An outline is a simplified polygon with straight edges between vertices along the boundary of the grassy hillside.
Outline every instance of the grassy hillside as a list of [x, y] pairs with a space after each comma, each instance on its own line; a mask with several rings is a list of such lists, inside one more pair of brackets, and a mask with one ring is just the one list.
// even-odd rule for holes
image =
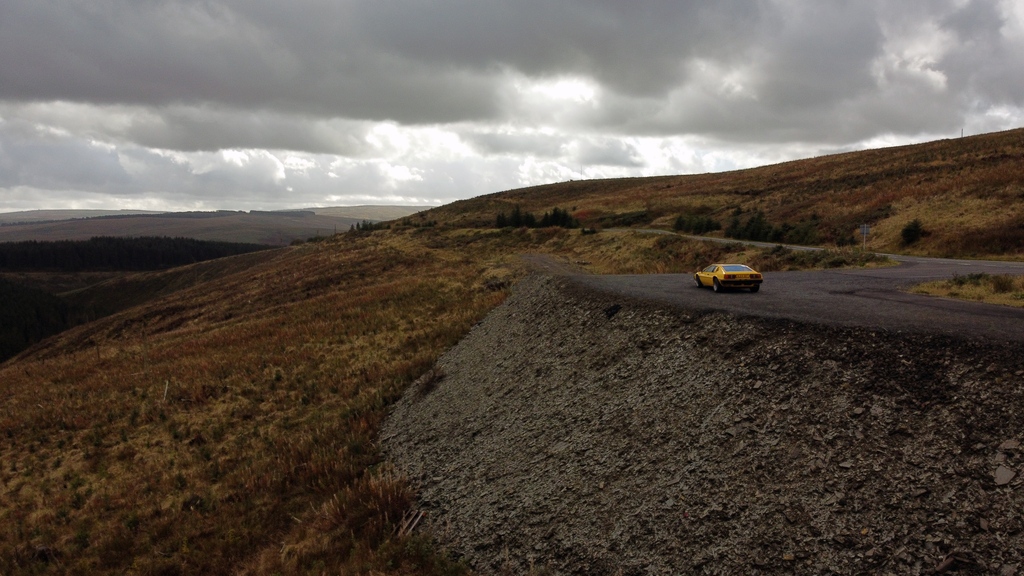
[[[814, 234], [805, 244], [860, 244], [859, 225], [871, 225], [867, 248], [880, 251], [967, 257], [1024, 256], [1024, 129], [916, 145], [833, 155], [735, 172], [698, 175], [566, 182], [493, 194], [450, 204], [416, 216], [422, 221], [435, 220], [455, 226], [492, 226], [498, 213], [509, 212], [515, 204], [538, 215], [557, 206], [570, 210], [583, 226], [637, 226], [670, 228], [678, 216], [705, 216], [720, 222], [724, 230], [735, 216], [743, 223], [760, 210], [772, 226], [809, 227]], [[915, 219], [921, 222], [924, 233], [918, 243], [903, 245], [902, 230]]]
[[[401, 528], [414, 513], [413, 493], [405, 481], [382, 464], [373, 440], [390, 403], [501, 300], [524, 269], [518, 253], [550, 253], [605, 271], [691, 270], [697, 263], [742, 251], [741, 247], [690, 242], [674, 236], [627, 233], [586, 236], [570, 230], [441, 230], [428, 228], [343, 234], [328, 241], [284, 249], [277, 257], [170, 294], [49, 339], [0, 368], [0, 572], [59, 573], [206, 573], [236, 570], [258, 574], [334, 571], [391, 573], [459, 573], [461, 568], [430, 548], [424, 535]], [[144, 274], [152, 285], [173, 285], [182, 270]], [[127, 299], [133, 290], [119, 285], [114, 291]]]
[[0, 572], [63, 572], [222, 573], [241, 567], [260, 573], [331, 566], [374, 567], [430, 566], [419, 540], [391, 533], [409, 507], [410, 494], [403, 481], [379, 466], [372, 438], [386, 405], [505, 294], [485, 287], [481, 267], [496, 266], [449, 249], [433, 249], [392, 237], [365, 236], [291, 249], [287, 258], [164, 298], [63, 334], [0, 368]]
[[[311, 573], [448, 574], [465, 572], [412, 527], [416, 505], [411, 485], [382, 462], [374, 439], [390, 404], [417, 378], [430, 376], [435, 359], [505, 297], [512, 283], [525, 272], [520, 254], [549, 253], [572, 265], [600, 272], [686, 272], [712, 260], [741, 259], [767, 270], [809, 265], [830, 266], [859, 260], [852, 248], [813, 257], [781, 250], [693, 242], [674, 235], [608, 231], [592, 235], [565, 229], [492, 229], [494, 214], [518, 203], [538, 213], [556, 206], [570, 208], [585, 223], [669, 227], [680, 212], [699, 209], [716, 218], [760, 207], [772, 222], [821, 210], [821, 222], [855, 221], [876, 202], [894, 207], [872, 222], [879, 231], [872, 242], [897, 242], [904, 221], [913, 215], [928, 224], [935, 197], [951, 193], [932, 184], [952, 181], [951, 173], [988, 173], [992, 198], [1010, 198], [1024, 183], [1019, 162], [1004, 162], [1000, 154], [1020, 158], [1021, 132], [974, 139], [977, 156], [994, 159], [967, 170], [950, 162], [930, 172], [907, 158], [935, 164], [950, 142], [805, 161], [732, 174], [559, 184], [488, 196], [429, 211], [389, 230], [346, 233], [321, 242], [285, 248], [267, 260], [203, 277], [197, 268], [150, 274], [104, 292], [131, 301], [133, 290], [145, 295], [131, 308], [53, 337], [0, 366], [0, 574], [87, 573], [181, 574], [238, 572], [248, 574]], [[936, 230], [911, 249], [923, 251], [956, 244]], [[981, 200], [962, 203], [966, 221], [986, 221]], [[889, 175], [903, 183], [903, 189], [881, 177], [880, 165], [905, 167]], [[963, 189], [984, 197], [980, 176]], [[150, 299], [154, 285], [180, 288]], [[994, 177], [988, 163], [1016, 176]], [[997, 215], [1017, 214], [1011, 205]], [[837, 206], [826, 212], [826, 198]]]

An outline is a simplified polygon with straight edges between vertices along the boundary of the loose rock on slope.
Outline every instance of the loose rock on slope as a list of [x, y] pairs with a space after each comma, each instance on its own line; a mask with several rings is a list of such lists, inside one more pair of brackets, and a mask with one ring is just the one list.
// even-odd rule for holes
[[1024, 574], [1024, 490], [1021, 442], [1024, 438], [1024, 362], [1014, 347], [997, 343], [825, 327], [672, 308], [584, 291], [568, 280], [534, 276], [517, 286], [512, 297], [443, 357], [430, 379], [413, 385], [388, 419], [380, 441], [392, 461], [418, 485], [425, 520], [440, 542], [481, 573], [630, 574], [711, 574], [828, 573], [930, 574], [938, 572]]

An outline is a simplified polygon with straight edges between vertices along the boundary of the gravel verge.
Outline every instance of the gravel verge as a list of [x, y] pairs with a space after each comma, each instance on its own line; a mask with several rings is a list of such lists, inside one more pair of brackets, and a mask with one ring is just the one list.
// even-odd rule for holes
[[481, 574], [910, 574], [963, 573], [1014, 575], [1024, 563], [1024, 362], [1018, 346], [997, 342], [825, 326], [682, 309], [589, 291], [564, 278], [532, 276], [404, 395], [387, 420], [380, 441], [387, 456], [418, 486], [425, 525], [443, 545]]

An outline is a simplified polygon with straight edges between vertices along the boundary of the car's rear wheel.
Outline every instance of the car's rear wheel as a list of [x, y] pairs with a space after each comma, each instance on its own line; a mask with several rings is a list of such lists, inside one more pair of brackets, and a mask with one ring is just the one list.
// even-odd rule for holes
[[753, 293], [754, 293], [758, 292], [760, 287], [759, 285], [755, 285], [750, 288], [750, 292]]
[[717, 278], [713, 278], [713, 288], [714, 292], [722, 292], [724, 288], [723, 287]]
[[703, 287], [703, 286], [698, 275], [695, 274], [694, 276], [694, 280], [697, 287], [699, 288]]

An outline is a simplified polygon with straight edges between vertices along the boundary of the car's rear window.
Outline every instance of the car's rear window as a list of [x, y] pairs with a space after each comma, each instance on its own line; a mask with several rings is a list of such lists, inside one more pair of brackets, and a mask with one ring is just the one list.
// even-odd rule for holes
[[752, 272], [752, 269], [744, 265], [727, 265], [722, 268], [728, 272]]

